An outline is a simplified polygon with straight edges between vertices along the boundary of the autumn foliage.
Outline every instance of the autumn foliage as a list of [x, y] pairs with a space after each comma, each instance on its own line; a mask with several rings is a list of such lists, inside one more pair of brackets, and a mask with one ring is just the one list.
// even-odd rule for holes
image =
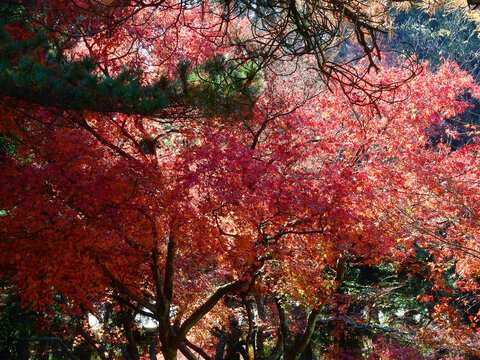
[[[250, 30], [251, 18], [231, 15], [227, 22], [223, 5], [207, 2], [195, 3], [123, 1], [56, 1], [25, 1], [22, 8], [14, 8], [26, 18], [24, 24], [10, 14], [4, 30], [0, 85], [1, 133], [9, 147], [0, 156], [0, 269], [5, 291], [20, 294], [22, 306], [43, 316], [43, 326], [49, 327], [60, 314], [65, 323], [55, 329], [56, 335], [87, 343], [97, 358], [108, 359], [122, 355], [132, 359], [162, 354], [165, 359], [176, 359], [178, 351], [189, 359], [233, 359], [234, 354], [261, 359], [298, 359], [310, 352], [326, 358], [417, 359], [421, 357], [440, 358], [446, 348], [452, 354], [479, 354], [477, 315], [468, 304], [478, 291], [480, 212], [477, 128], [468, 128], [470, 142], [455, 152], [438, 134], [458, 135], [444, 123], [471, 108], [466, 98], [480, 96], [480, 90], [471, 77], [450, 62], [431, 73], [426, 63], [412, 71], [413, 59], [375, 59], [376, 72], [372, 67], [375, 51], [355, 64], [347, 62], [339, 82], [324, 83], [325, 73], [318, 69], [318, 54], [300, 54], [294, 62], [284, 60], [280, 46], [261, 62], [249, 40], [261, 35], [266, 43], [276, 39]], [[399, 282], [419, 279], [428, 285], [414, 289], [414, 302], [428, 318], [387, 327], [370, 318], [376, 300], [362, 305], [362, 311], [352, 312], [355, 296], [344, 281], [354, 269], [366, 269], [385, 266]], [[335, 324], [329, 346], [318, 346], [318, 328]], [[142, 326], [137, 315], [155, 320], [154, 335], [138, 337]], [[351, 346], [353, 329], [365, 329], [358, 347]], [[91, 328], [88, 313], [101, 321], [101, 327]], [[375, 288], [377, 299], [394, 290]], [[350, 86], [345, 82], [353, 73], [358, 75]]]

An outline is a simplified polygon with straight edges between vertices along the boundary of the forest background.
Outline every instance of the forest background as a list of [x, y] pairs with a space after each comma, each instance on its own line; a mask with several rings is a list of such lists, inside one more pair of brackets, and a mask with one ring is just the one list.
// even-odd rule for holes
[[455, 1], [309, 0], [228, 0], [224, 1], [126, 0], [8, 0], [0, 3], [0, 309], [0, 359], [174, 359], [203, 360], [394, 359], [475, 359], [480, 357], [480, 304], [478, 299], [480, 262], [480, 169], [478, 165], [478, 108], [480, 65], [479, 13], [469, 4]]

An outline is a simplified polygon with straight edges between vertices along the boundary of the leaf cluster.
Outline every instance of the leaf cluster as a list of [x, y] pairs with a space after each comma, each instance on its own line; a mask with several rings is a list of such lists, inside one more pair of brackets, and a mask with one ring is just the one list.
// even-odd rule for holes
[[50, 48], [48, 37], [40, 32], [30, 39], [18, 41], [13, 40], [2, 25], [0, 36], [3, 40], [0, 49], [0, 94], [12, 98], [37, 104], [43, 106], [50, 106], [65, 110], [89, 110], [103, 112], [120, 112], [130, 114], [150, 114], [161, 111], [176, 94], [169, 81], [165, 78], [161, 78], [152, 84], [143, 84], [139, 74], [133, 70], [126, 68], [116, 76], [112, 77], [98, 74], [96, 64], [92, 59], [87, 58], [77, 61], [70, 61], [58, 62], [52, 57], [41, 58], [41, 54], [45, 53]]
[[189, 82], [196, 85], [193, 93], [189, 95], [197, 107], [204, 110], [212, 115], [244, 116], [249, 113], [257, 100], [261, 85], [260, 77], [261, 73], [253, 61], [242, 64], [230, 61], [224, 56], [215, 56], [208, 60], [201, 66], [196, 69], [188, 75], [189, 64], [183, 64], [180, 68], [180, 77], [184, 83], [184, 78], [189, 77]]

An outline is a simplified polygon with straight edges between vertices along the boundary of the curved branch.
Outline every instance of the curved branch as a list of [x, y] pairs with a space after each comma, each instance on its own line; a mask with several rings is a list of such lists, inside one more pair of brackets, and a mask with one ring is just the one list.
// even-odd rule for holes
[[101, 268], [105, 275], [110, 279], [112, 286], [121, 292], [140, 305], [149, 310], [154, 314], [156, 314], [157, 310], [155, 306], [149, 302], [142, 298], [137, 295], [127, 287], [127, 285], [122, 282], [117, 278], [109, 271], [105, 265], [101, 264]]
[[247, 282], [244, 280], [238, 280], [231, 283], [221, 287], [216, 290], [214, 294], [210, 296], [210, 298], [192, 313], [185, 321], [180, 328], [177, 335], [176, 343], [178, 347], [184, 340], [189, 330], [201, 319], [227, 294], [232, 293], [241, 289]]

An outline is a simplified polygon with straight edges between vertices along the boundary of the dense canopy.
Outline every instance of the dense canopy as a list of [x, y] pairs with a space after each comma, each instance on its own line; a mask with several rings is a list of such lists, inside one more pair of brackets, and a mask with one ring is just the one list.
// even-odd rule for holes
[[[434, 68], [387, 42], [396, 8], [407, 5], [405, 1], [261, 1], [23, 0], [0, 4], [0, 135], [0, 277], [2, 281], [0, 335], [15, 343], [16, 350], [0, 348], [0, 354], [19, 358], [126, 359], [175, 359], [180, 355], [190, 360], [270, 359], [436, 359], [480, 355], [477, 323], [480, 311], [477, 296], [480, 264], [479, 181], [477, 124], [461, 122], [480, 92], [474, 78], [450, 60]], [[3, 323], [12, 307], [18, 305], [17, 333], [3, 334]], [[461, 137], [461, 144], [454, 147], [451, 142]]]

